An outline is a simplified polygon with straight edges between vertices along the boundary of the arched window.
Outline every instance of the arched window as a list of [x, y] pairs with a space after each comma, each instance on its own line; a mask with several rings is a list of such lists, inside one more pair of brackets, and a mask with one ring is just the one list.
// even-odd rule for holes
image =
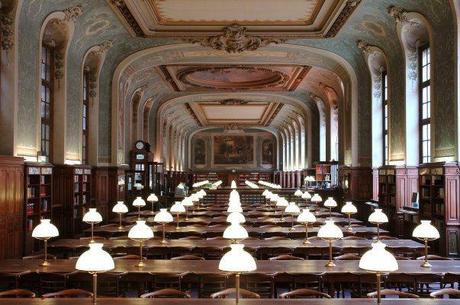
[[88, 159], [89, 125], [89, 93], [90, 71], [88, 66], [88, 69], [85, 68], [83, 75], [83, 92], [82, 97], [83, 95], [82, 108], [82, 164], [88, 164]]
[[419, 61], [418, 59], [419, 67], [419, 107], [420, 105], [419, 114], [420, 114], [419, 121], [421, 138], [420, 139], [420, 157], [423, 163], [427, 163], [431, 162], [431, 93], [430, 95], [431, 87], [431, 69], [430, 48], [428, 44], [418, 49]]
[[49, 44], [43, 43], [42, 48], [40, 66], [40, 73], [41, 81], [40, 92], [41, 96], [40, 101], [40, 151], [42, 156], [46, 157], [47, 160], [50, 160], [52, 155], [52, 136], [53, 114], [53, 101], [54, 91], [53, 93], [54, 86], [53, 82], [54, 78], [53, 76], [54, 72], [54, 45], [50, 43]]
[[382, 104], [383, 108], [382, 111], [383, 119], [382, 117], [383, 127], [383, 148], [384, 164], [387, 165], [389, 160], [389, 135], [388, 131], [389, 125], [389, 111], [388, 88], [388, 76], [386, 71], [382, 71]]

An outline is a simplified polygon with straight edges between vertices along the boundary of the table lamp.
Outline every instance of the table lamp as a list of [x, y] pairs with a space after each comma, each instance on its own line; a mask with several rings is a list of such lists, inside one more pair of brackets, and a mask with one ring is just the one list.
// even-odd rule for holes
[[128, 208], [124, 203], [123, 201], [118, 201], [116, 205], [113, 206], [112, 211], [113, 212], [118, 214], [119, 216], [119, 225], [118, 229], [121, 230], [123, 229], [122, 220], [122, 215], [128, 212]]
[[239, 301], [240, 279], [240, 274], [243, 272], [249, 272], [257, 270], [256, 263], [254, 259], [248, 252], [244, 250], [244, 244], [230, 244], [231, 250], [224, 254], [219, 263], [219, 270], [235, 273], [235, 285], [236, 305]]
[[48, 262], [47, 258], [48, 254], [47, 247], [47, 243], [49, 239], [55, 237], [59, 236], [59, 232], [56, 226], [52, 224], [51, 223], [50, 219], [41, 219], [39, 224], [36, 226], [32, 232], [32, 237], [39, 240], [43, 240], [44, 242], [44, 261], [39, 265], [44, 266], [49, 266], [50, 263]]
[[318, 204], [322, 202], [322, 198], [319, 194], [315, 193], [312, 197], [310, 201], [314, 203]]
[[87, 272], [91, 274], [93, 278], [93, 303], [96, 304], [97, 294], [97, 274], [100, 273], [112, 270], [115, 268], [113, 259], [110, 254], [102, 249], [103, 245], [102, 243], [94, 243], [89, 245], [89, 249], [80, 255], [76, 263], [75, 269]]
[[187, 212], [185, 208], [180, 201], [177, 201], [171, 206], [170, 211], [170, 212], [176, 214], [176, 224], [177, 222], [176, 229], [180, 228], [179, 227], [179, 223], [180, 217], [179, 219], [179, 214]]
[[190, 197], [186, 197], [181, 201], [183, 202], [181, 202], [185, 209], [186, 216], [186, 220], [190, 219], [188, 217], [188, 208], [193, 206], [193, 202], [191, 198]]
[[324, 202], [324, 206], [328, 208], [329, 208], [329, 217], [331, 217], [332, 209], [333, 208], [337, 207], [337, 202], [332, 198], [334, 197], [328, 197], [328, 199]]
[[275, 206], [277, 202], [280, 198], [279, 195], [272, 193], [271, 197], [269, 197], [269, 202], [275, 204]]
[[243, 213], [243, 211], [241, 207], [241, 206], [234, 205], [230, 205], [227, 210], [228, 213], [232, 213], [236, 212], [239, 213]]
[[139, 191], [143, 189], [145, 187], [140, 183], [136, 183], [132, 186], [138, 190]]
[[303, 193], [300, 189], [298, 189], [294, 192], [294, 196], [299, 197], [300, 197], [304, 194]]
[[166, 208], [162, 208], [155, 216], [154, 218], [154, 222], [160, 223], [162, 226], [162, 239], [161, 243], [164, 244], [167, 242], [165, 236], [165, 225], [168, 223], [173, 222], [173, 218], [172, 214], [169, 213]]
[[432, 267], [431, 266], [431, 265], [428, 261], [428, 241], [432, 241], [440, 238], [440, 236], [439, 232], [436, 227], [432, 225], [430, 220], [421, 220], [421, 224], [418, 225], [413, 231], [412, 236], [416, 238], [424, 241], [425, 247], [425, 255], [424, 261], [421, 265], [421, 267], [428, 268]]
[[398, 265], [397, 261], [393, 255], [385, 249], [386, 245], [379, 241], [371, 244], [372, 248], [364, 253], [359, 262], [359, 268], [370, 271], [375, 272], [377, 277], [377, 304], [381, 304], [381, 297], [380, 293], [381, 287], [381, 272], [390, 272], [398, 270]]
[[138, 219], [140, 219], [140, 214], [141, 216], [140, 211], [141, 207], [143, 207], [147, 204], [146, 203], [142, 198], [143, 197], [138, 196], [133, 202], [132, 204], [133, 206], [138, 208]]
[[294, 222], [294, 216], [299, 214], [300, 213], [300, 209], [295, 202], [289, 202], [288, 206], [285, 208], [284, 212], [291, 215], [291, 227], [290, 229], [291, 231], [294, 230], [293, 224]]
[[239, 191], [233, 190], [230, 193], [229, 198], [229, 202], [231, 202], [235, 200], [238, 200], [236, 201], [240, 202], [240, 196], [238, 192]]
[[305, 199], [306, 201], [307, 204], [310, 199], [311, 201], [312, 196], [311, 195], [308, 191], [305, 191], [302, 195], [302, 199]]
[[138, 264], [135, 266], [140, 267], [144, 267], [145, 265], [143, 261], [143, 243], [148, 240], [152, 238], [153, 238], [154, 234], [152, 230], [149, 226], [146, 225], [145, 221], [139, 220], [137, 220], [135, 225], [129, 230], [128, 234], [128, 238], [129, 238], [140, 243], [140, 260]]
[[357, 208], [353, 204], [351, 201], [347, 201], [343, 207], [341, 208], [341, 212], [348, 215], [348, 225], [346, 229], [346, 230], [351, 232], [352, 231], [351, 220], [351, 215], [357, 213]]
[[238, 243], [238, 241], [243, 239], [248, 238], [248, 233], [246, 229], [239, 223], [235, 221], [234, 221], [224, 230], [223, 234], [223, 238], [228, 239], [229, 239], [234, 243]]
[[226, 222], [232, 223], [235, 222], [242, 224], [240, 223], [245, 223], [245, 218], [243, 214], [239, 212], [231, 212], [227, 217]]
[[[192, 207], [196, 204], [198, 205], [196, 206], [199, 206], [200, 196], [198, 193], [193, 193], [188, 197], [191, 199], [193, 204]], [[193, 208], [192, 210], [192, 214], [194, 212]]]
[[303, 244], [309, 244], [310, 242], [308, 239], [308, 226], [310, 223], [314, 223], [316, 222], [316, 218], [314, 214], [309, 211], [309, 208], [304, 208], [306, 209], [303, 209], [302, 213], [298, 215], [297, 220], [297, 222], [305, 224], [305, 228], [306, 236], [304, 241]]
[[154, 206], [155, 202], [158, 202], [159, 200], [157, 196], [155, 195], [157, 194], [152, 193], [147, 197], [147, 201], [151, 203], [151, 209], [152, 213], [154, 210]]
[[382, 209], [375, 209], [373, 213], [371, 213], [368, 219], [369, 222], [376, 225], [377, 227], [377, 240], [380, 240], [379, 232], [380, 230], [380, 224], [387, 223], [388, 223], [388, 218], [386, 214], [382, 212]]
[[332, 241], [339, 239], [343, 237], [343, 233], [341, 229], [336, 225], [335, 225], [333, 220], [326, 220], [324, 225], [320, 227], [317, 236], [329, 242], [329, 260], [327, 264], [324, 266], [329, 267], [334, 267], [335, 265], [332, 259]]
[[285, 209], [289, 204], [289, 202], [283, 197], [277, 197], [279, 198], [275, 206], [281, 208], [282, 212], [281, 219], [281, 221], [284, 221], [284, 213]]
[[89, 208], [89, 211], [85, 213], [82, 220], [86, 223], [91, 225], [91, 238], [90, 243], [94, 243], [94, 224], [96, 224], [102, 222], [102, 217], [100, 213], [98, 212], [97, 212], [96, 208]]
[[233, 181], [232, 179], [231, 184], [231, 189], [235, 190], [237, 187], [237, 185], [234, 179]]

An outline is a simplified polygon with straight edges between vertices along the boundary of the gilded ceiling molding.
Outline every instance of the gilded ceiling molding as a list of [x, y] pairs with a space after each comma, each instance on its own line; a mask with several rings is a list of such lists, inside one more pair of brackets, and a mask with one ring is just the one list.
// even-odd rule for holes
[[219, 104], [224, 105], [243, 105], [248, 104], [248, 101], [243, 100], [239, 99], [226, 99], [218, 101]]
[[143, 37], [144, 36], [144, 32], [143, 31], [126, 5], [123, 0], [108, 0], [111, 5], [115, 8], [116, 8], [116, 12], [118, 12], [119, 17], [121, 17], [123, 22], [128, 25], [128, 29], [130, 29], [135, 36]]
[[344, 25], [345, 23], [358, 6], [360, 4], [361, 0], [348, 0], [345, 6], [342, 10], [337, 18], [327, 33], [326, 32], [325, 38], [328, 38], [335, 37], [340, 30]]
[[0, 3], [0, 17], [1, 39], [1, 48], [4, 50], [8, 50], [12, 48], [14, 44], [14, 19], [11, 15], [11, 12], [7, 11], [7, 9], [2, 7], [1, 2]]
[[188, 112], [199, 127], [203, 127], [203, 126], [199, 120], [195, 113], [192, 109], [189, 103], [185, 103], [186, 108]]
[[250, 35], [246, 34], [247, 28], [234, 24], [223, 29], [223, 34], [202, 38], [197, 38], [185, 39], [185, 41], [197, 44], [199, 44], [204, 47], [209, 47], [218, 50], [222, 50], [228, 53], [240, 53], [246, 51], [253, 51], [271, 44], [276, 44], [283, 43], [286, 39], [273, 38]]

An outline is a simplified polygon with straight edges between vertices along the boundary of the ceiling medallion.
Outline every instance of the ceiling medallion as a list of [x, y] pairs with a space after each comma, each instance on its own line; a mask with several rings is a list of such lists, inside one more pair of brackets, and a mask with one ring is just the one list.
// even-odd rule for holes
[[227, 99], [219, 101], [219, 104], [224, 105], [245, 105], [249, 103], [250, 102], [238, 99]]
[[192, 39], [186, 39], [186, 41], [193, 43], [197, 43], [204, 47], [209, 47], [218, 50], [223, 50], [229, 53], [240, 53], [246, 51], [253, 51], [266, 46], [272, 43], [276, 44], [284, 42], [286, 40], [281, 39], [248, 35], [246, 27], [243, 27], [235, 24], [224, 28], [223, 30], [223, 34], [199, 39], [194, 38]]

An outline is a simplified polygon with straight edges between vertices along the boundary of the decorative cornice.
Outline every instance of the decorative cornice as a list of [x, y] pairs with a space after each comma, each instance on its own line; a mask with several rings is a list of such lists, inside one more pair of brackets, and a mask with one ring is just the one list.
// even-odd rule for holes
[[407, 17], [407, 12], [404, 8], [392, 5], [387, 8], [388, 14], [394, 18], [397, 23], [404, 23], [409, 22], [408, 18]]
[[198, 126], [202, 127], [203, 126], [199, 120], [195, 113], [191, 107], [189, 103], [185, 103], [186, 108], [189, 113], [192, 117]]
[[236, 24], [223, 28], [223, 34], [202, 38], [198, 38], [184, 39], [188, 42], [199, 44], [204, 47], [209, 47], [218, 50], [223, 50], [229, 53], [240, 53], [246, 51], [253, 51], [273, 43], [276, 44], [284, 42], [284, 39], [256, 36], [246, 34], [247, 28]]
[[220, 105], [243, 105], [248, 104], [248, 101], [246, 101], [239, 99], [226, 99], [218, 101]]
[[119, 13], [124, 19], [127, 24], [134, 33], [134, 34], [138, 36], [143, 37], [144, 35], [143, 31], [130, 11], [126, 5], [123, 0], [110, 0], [110, 3], [117, 9]]
[[83, 10], [81, 5], [75, 5], [77, 6], [70, 7], [66, 9], [63, 10], [64, 15], [65, 13], [64, 21], [68, 22], [70, 21], [75, 22], [77, 18], [81, 16], [83, 14]]
[[358, 6], [360, 4], [361, 0], [348, 0], [345, 6], [342, 10], [325, 36], [327, 38], [335, 37], [340, 30], [348, 19]]
[[356, 43], [357, 47], [365, 54], [370, 54], [372, 52], [371, 48], [372, 46], [368, 43], [362, 40], [357, 40]]

